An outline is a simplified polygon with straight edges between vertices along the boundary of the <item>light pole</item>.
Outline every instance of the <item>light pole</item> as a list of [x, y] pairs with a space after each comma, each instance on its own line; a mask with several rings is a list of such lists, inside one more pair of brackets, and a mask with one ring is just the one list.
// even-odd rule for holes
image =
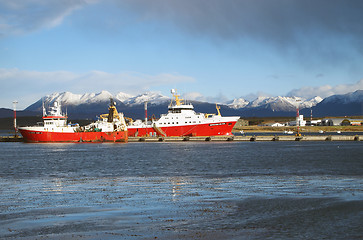
[[17, 129], [16, 114], [16, 104], [19, 102], [15, 100], [14, 102], [13, 100], [13, 104], [14, 118], [14, 128], [15, 132], [14, 136], [17, 137]]
[[148, 118], [147, 111], [147, 105], [148, 101], [145, 101], [144, 104], [145, 118], [145, 136], [147, 137], [148, 136], [147, 127]]
[[299, 127], [300, 125], [300, 121], [299, 106], [299, 101], [302, 101], [299, 99], [295, 102], [297, 102], [296, 117], [296, 120], [297, 132], [296, 136], [299, 137], [301, 136]]

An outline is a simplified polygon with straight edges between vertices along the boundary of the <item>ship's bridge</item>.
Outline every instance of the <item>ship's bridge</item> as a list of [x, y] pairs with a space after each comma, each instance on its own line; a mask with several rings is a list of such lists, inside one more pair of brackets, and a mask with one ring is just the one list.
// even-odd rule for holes
[[169, 106], [168, 110], [170, 111], [168, 112], [175, 113], [180, 113], [184, 110], [194, 110], [194, 108], [192, 104], [183, 104], [179, 105]]
[[178, 98], [181, 96], [177, 94], [175, 89], [172, 89], [171, 92], [173, 95], [175, 99], [175, 105], [173, 105], [173, 101], [171, 101], [171, 102], [168, 109], [169, 111], [169, 113], [180, 113], [184, 110], [191, 111], [193, 111], [194, 108], [192, 104], [186, 104], [184, 103], [184, 99]]

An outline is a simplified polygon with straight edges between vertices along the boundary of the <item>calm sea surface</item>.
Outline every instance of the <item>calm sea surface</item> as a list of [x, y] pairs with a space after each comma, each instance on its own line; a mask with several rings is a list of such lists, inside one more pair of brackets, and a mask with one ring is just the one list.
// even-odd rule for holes
[[229, 239], [363, 239], [363, 142], [189, 142], [163, 143], [96, 144], [46, 144], [0, 143], [0, 239]]

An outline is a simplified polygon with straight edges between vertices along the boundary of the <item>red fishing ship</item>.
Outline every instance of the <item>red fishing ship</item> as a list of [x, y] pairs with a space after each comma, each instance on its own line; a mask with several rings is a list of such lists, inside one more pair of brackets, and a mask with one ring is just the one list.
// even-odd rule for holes
[[217, 110], [217, 114], [210, 114], [196, 113], [192, 104], [185, 104], [173, 88], [171, 92], [175, 100], [170, 103], [167, 114], [162, 114], [159, 120], [146, 121], [147, 119], [143, 122], [139, 120], [129, 123], [128, 130], [128, 136], [163, 136], [167, 137], [172, 136], [209, 136], [228, 135], [232, 135], [232, 130], [237, 121], [240, 117], [239, 116], [223, 117], [220, 113], [220, 107], [216, 106]]
[[88, 125], [82, 127], [77, 124], [73, 124], [67, 123], [67, 115], [61, 112], [61, 105], [57, 102], [54, 103], [47, 114], [43, 104], [43, 123], [36, 126], [19, 127], [18, 129], [26, 142], [128, 142], [127, 126], [122, 113], [118, 113], [112, 98], [109, 108], [109, 113], [107, 114], [100, 115], [99, 120]]

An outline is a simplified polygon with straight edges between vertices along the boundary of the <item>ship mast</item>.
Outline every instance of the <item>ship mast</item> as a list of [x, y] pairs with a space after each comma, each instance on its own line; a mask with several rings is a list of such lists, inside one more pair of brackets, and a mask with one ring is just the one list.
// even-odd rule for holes
[[176, 106], [180, 106], [180, 105], [184, 103], [181, 101], [185, 100], [180, 98], [179, 99], [180, 95], [178, 95], [176, 90], [174, 89], [172, 89], [171, 92], [172, 93], [174, 98], [175, 98]]
[[110, 99], [110, 104], [108, 118], [108, 122], [113, 122], [114, 117], [116, 108], [115, 107], [115, 103], [111, 97]]
[[221, 107], [216, 104], [216, 109], [219, 117], [220, 115], [221, 117], [220, 109]]

